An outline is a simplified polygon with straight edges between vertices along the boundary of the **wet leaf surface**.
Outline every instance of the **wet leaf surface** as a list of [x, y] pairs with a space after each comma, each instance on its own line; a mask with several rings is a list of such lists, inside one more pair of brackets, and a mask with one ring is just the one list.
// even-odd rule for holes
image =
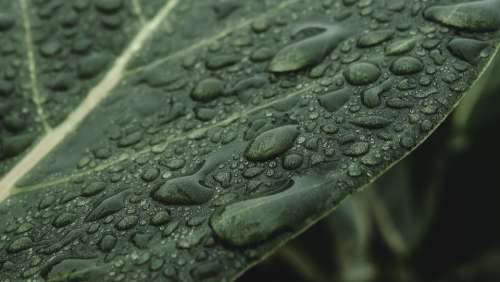
[[74, 1], [2, 0], [0, 6], [1, 75], [0, 80], [1, 149], [0, 210], [0, 276], [3, 281], [33, 280], [64, 281], [135, 281], [230, 281], [271, 253], [275, 249], [333, 210], [344, 198], [369, 183], [416, 147], [445, 119], [488, 64], [497, 47], [500, 18], [498, 0], [472, 1], [333, 1], [299, 0], [277, 1], [112, 0]]

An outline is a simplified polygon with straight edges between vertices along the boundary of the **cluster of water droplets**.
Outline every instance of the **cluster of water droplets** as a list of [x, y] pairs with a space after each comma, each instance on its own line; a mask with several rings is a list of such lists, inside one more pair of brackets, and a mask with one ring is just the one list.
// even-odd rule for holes
[[[215, 37], [200, 41], [178, 34], [182, 22], [171, 22], [151, 40], [148, 55], [138, 56], [130, 68], [129, 76], [71, 137], [21, 184], [36, 191], [18, 194], [16, 204], [4, 207], [1, 214], [14, 214], [21, 209], [23, 216], [12, 216], [0, 239], [0, 272], [13, 281], [20, 275], [25, 279], [62, 279], [79, 275], [88, 280], [104, 276], [111, 281], [220, 281], [233, 276], [268, 249], [273, 239], [278, 240], [302, 228], [410, 151], [444, 118], [477, 75], [478, 70], [492, 51], [491, 32], [500, 29], [499, 1], [492, 0], [428, 7], [423, 2], [398, 0], [383, 2], [360, 0], [326, 1], [288, 1], [278, 4], [271, 2], [268, 14], [241, 24], [234, 19], [258, 8], [227, 1], [219, 4], [190, 2], [181, 6], [175, 16], [210, 15], [207, 31], [214, 30]], [[32, 195], [40, 195], [38, 206], [23, 201], [33, 201]], [[164, 55], [161, 46], [171, 48], [182, 48]], [[65, 159], [62, 165], [54, 160]]]

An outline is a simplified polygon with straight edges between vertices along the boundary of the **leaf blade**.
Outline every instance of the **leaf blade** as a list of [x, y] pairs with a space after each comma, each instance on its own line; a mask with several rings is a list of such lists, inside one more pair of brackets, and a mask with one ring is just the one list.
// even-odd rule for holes
[[[61, 259], [56, 265], [71, 270], [75, 258], [84, 260], [80, 265], [84, 272], [93, 272], [87, 259], [95, 259], [102, 265], [108, 265], [107, 258], [129, 270], [109, 265], [126, 278], [140, 275], [149, 279], [161, 277], [189, 280], [230, 279], [330, 212], [343, 197], [369, 183], [421, 143], [455, 106], [465, 90], [474, 80], [494, 51], [489, 32], [480, 36], [490, 42], [490, 48], [477, 67], [465, 64], [448, 52], [444, 43], [455, 35], [448, 30], [441, 31], [436, 24], [423, 21], [421, 5], [412, 11], [375, 4], [373, 15], [363, 17], [356, 6], [342, 6], [351, 16], [326, 12], [323, 3], [294, 1], [268, 3], [277, 12], [241, 21], [234, 19], [246, 13], [251, 15], [263, 13], [253, 2], [243, 5], [233, 2], [185, 2], [172, 11], [173, 18], [191, 17], [200, 13], [207, 17], [206, 28], [197, 26], [202, 32], [220, 29], [227, 21], [240, 23], [201, 39], [181, 36], [182, 22], [155, 21], [159, 31], [142, 48], [145, 52], [130, 52], [118, 65], [118, 74], [103, 79], [113, 83], [98, 91], [98, 98], [67, 130], [66, 137], [52, 143], [54, 150], [36, 154], [38, 166], [22, 164], [24, 178], [12, 177], [9, 185], [17, 184], [17, 194], [0, 204], [0, 216], [14, 222], [0, 229], [7, 234], [8, 259], [23, 265], [23, 257], [32, 251], [46, 259]], [[322, 36], [328, 27], [358, 25], [368, 30], [373, 19], [395, 29], [386, 11], [397, 19], [410, 18], [421, 44], [405, 50], [399, 58], [385, 57], [383, 47], [391, 41], [408, 37], [413, 32], [395, 31], [392, 40], [365, 39], [375, 46], [357, 48], [357, 32], [340, 44]], [[307, 60], [291, 64], [297, 71], [281, 74], [269, 73], [267, 64], [279, 50], [303, 40], [309, 42], [290, 49], [279, 60], [300, 58], [306, 50]], [[247, 228], [237, 248], [228, 247], [228, 238], [237, 235], [238, 225]], [[436, 43], [423, 36], [426, 32], [444, 38]], [[327, 15], [323, 25], [311, 22], [309, 18]], [[41, 276], [46, 279], [67, 274], [48, 271]], [[289, 30], [299, 20], [305, 22], [298, 33]], [[202, 253], [196, 265], [185, 264], [195, 258], [194, 253]], [[26, 277], [35, 277], [41, 273], [33, 267]], [[67, 231], [71, 228], [86, 230], [87, 235]], [[310, 50], [300, 49], [311, 44], [321, 44]], [[181, 259], [180, 263], [164, 254], [173, 254]], [[348, 89], [350, 94], [336, 95], [341, 89]], [[325, 59], [325, 48], [334, 50]], [[266, 209], [272, 215], [265, 224]], [[120, 2], [108, 1], [97, 3], [109, 5]], [[12, 277], [17, 274], [5, 270], [5, 275]], [[315, 181], [300, 182], [304, 177]], [[221, 219], [213, 219], [217, 211]], [[321, 104], [333, 106], [326, 110]], [[43, 142], [38, 147], [49, 148]]]

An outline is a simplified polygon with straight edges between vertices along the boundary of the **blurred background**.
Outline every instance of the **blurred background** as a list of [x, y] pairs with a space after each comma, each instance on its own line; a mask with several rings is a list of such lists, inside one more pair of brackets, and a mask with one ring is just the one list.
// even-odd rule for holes
[[264, 281], [286, 282], [401, 282], [425, 281], [436, 282], [500, 282], [500, 123], [500, 56], [497, 57], [490, 68], [469, 92], [456, 110], [432, 136], [408, 157], [399, 163], [372, 185], [343, 202], [336, 211], [281, 249], [269, 259], [255, 267], [237, 281], [242, 282]]

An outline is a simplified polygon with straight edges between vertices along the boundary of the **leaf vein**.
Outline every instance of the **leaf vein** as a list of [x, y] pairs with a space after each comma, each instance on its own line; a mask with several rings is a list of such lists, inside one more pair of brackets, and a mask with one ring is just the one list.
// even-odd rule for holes
[[25, 31], [25, 43], [26, 47], [28, 64], [30, 80], [30, 85], [32, 92], [32, 96], [31, 98], [35, 105], [37, 112], [39, 118], [45, 132], [50, 132], [52, 129], [47, 119], [44, 109], [42, 105], [43, 101], [39, 91], [38, 79], [37, 74], [37, 65], [35, 55], [34, 45], [32, 35], [32, 28], [29, 13], [29, 8], [27, 0], [20, 0], [21, 15], [23, 23], [23, 27]]
[[268, 17], [287, 7], [299, 2], [299, 0], [289, 0], [282, 3], [276, 7], [270, 10], [266, 13], [262, 14], [257, 17], [243, 20], [239, 23], [235, 25], [229, 25], [229, 27], [221, 31], [210, 37], [201, 40], [196, 43], [191, 45], [186, 48], [173, 52], [173, 53], [142, 66], [137, 67], [128, 71], [126, 75], [129, 76], [145, 70], [153, 68], [171, 60], [181, 57], [194, 51], [204, 46], [206, 46], [222, 38], [235, 31], [246, 27], [256, 20]]
[[132, 3], [134, 12], [139, 18], [141, 25], [144, 26], [146, 25], [146, 20], [143, 12], [142, 5], [140, 0], [132, 0]]
[[[147, 23], [137, 34], [130, 44], [124, 51], [101, 81], [89, 92], [87, 96], [77, 108], [68, 116], [64, 122], [43, 137], [34, 148], [9, 171], [0, 181], [0, 202], [9, 196], [19, 180], [32, 169], [59, 144], [78, 127], [81, 122], [99, 105], [101, 101], [108, 97], [112, 91], [120, 82], [124, 74], [127, 65], [134, 55], [142, 49], [146, 42], [160, 25], [172, 12], [180, 0], [171, 0], [166, 2], [154, 18]], [[26, 4], [25, 0], [20, 1]]]
[[[177, 135], [170, 138], [159, 144], [155, 145], [155, 147], [166, 147], [172, 143], [185, 140], [191, 137], [198, 136], [214, 128], [227, 126], [235, 121], [252, 114], [270, 107], [286, 100], [300, 95], [307, 92], [320, 85], [320, 83], [311, 83], [310, 85], [282, 97], [272, 100], [268, 102], [237, 113], [217, 122], [212, 123], [200, 128], [194, 129], [186, 133]], [[23, 187], [16, 187], [17, 189], [16, 193], [22, 193], [45, 188], [69, 182], [77, 178], [91, 174], [100, 172], [122, 162], [128, 161], [150, 153], [152, 148], [152, 146], [131, 154], [124, 154], [116, 159], [100, 165], [88, 170], [73, 174], [54, 180]]]

